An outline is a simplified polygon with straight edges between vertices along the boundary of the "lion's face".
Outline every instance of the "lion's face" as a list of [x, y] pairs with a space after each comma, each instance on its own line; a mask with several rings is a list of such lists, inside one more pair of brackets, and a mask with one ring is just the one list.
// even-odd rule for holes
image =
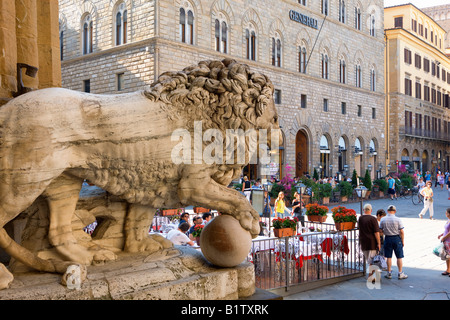
[[265, 111], [261, 116], [257, 118], [256, 124], [258, 128], [265, 129], [267, 130], [268, 138], [269, 136], [268, 143], [269, 147], [271, 147], [271, 141], [270, 137], [273, 132], [273, 130], [277, 130], [279, 136], [279, 140], [278, 142], [280, 146], [283, 142], [278, 120], [278, 115], [272, 95], [271, 94], [270, 99], [267, 99]]

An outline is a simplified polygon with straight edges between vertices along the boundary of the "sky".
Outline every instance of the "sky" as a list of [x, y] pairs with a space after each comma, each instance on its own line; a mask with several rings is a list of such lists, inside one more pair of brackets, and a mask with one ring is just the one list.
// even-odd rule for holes
[[386, 7], [398, 5], [403, 4], [411, 3], [420, 9], [423, 8], [441, 5], [448, 4], [450, 4], [450, 0], [384, 0], [384, 6]]

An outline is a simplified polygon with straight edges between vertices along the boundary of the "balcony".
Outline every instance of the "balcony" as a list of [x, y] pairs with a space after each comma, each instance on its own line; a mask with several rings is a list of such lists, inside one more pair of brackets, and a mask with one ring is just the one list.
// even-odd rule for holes
[[401, 136], [405, 136], [419, 138], [423, 138], [428, 139], [437, 140], [445, 142], [450, 142], [450, 133], [440, 131], [440, 132], [432, 130], [427, 130], [420, 128], [408, 127], [404, 126], [400, 126], [399, 131], [399, 135]]

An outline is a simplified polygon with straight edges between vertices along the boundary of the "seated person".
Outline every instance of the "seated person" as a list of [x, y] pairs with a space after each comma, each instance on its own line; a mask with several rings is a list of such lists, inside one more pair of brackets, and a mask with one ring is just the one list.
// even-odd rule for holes
[[203, 224], [203, 220], [202, 217], [198, 216], [197, 216], [193, 218], [193, 225], [190, 227], [189, 232], [189, 237], [191, 240], [195, 240], [194, 239], [192, 235], [192, 234], [194, 231], [196, 225], [200, 225]]
[[183, 223], [188, 223], [189, 225], [189, 213], [185, 212], [181, 214], [180, 219], [179, 225], [181, 225]]
[[205, 226], [212, 220], [212, 214], [209, 212], [207, 212], [202, 215], [203, 222]]
[[189, 229], [189, 224], [185, 222], [181, 223], [178, 227], [178, 229], [174, 229], [168, 232], [167, 237], [167, 239], [171, 241], [176, 245], [188, 245], [193, 246], [194, 242], [191, 240], [189, 238], [186, 234], [186, 233]]

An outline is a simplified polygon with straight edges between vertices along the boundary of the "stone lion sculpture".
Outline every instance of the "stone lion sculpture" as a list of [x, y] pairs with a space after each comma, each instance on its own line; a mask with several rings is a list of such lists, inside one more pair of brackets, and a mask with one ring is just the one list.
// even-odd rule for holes
[[[270, 130], [279, 128], [276, 109], [273, 100], [273, 86], [268, 78], [262, 74], [250, 72], [249, 67], [229, 59], [221, 61], [204, 61], [178, 72], [165, 72], [149, 89], [129, 94], [111, 95], [95, 95], [58, 88], [43, 89], [28, 93], [14, 99], [0, 109], [0, 245], [10, 256], [39, 271], [64, 273], [69, 265], [76, 263], [81, 266], [90, 265], [94, 259], [111, 259], [108, 255], [91, 251], [78, 244], [71, 230], [71, 221], [84, 179], [129, 203], [126, 220], [124, 224], [125, 244], [123, 250], [129, 252], [158, 251], [173, 245], [161, 236], [149, 237], [148, 231], [156, 209], [163, 207], [172, 208], [190, 205], [212, 208], [236, 218], [242, 227], [254, 237], [259, 234], [259, 215], [240, 193], [227, 187], [231, 181], [239, 176], [246, 163], [173, 163], [171, 155], [176, 144], [171, 137], [173, 131], [180, 128], [187, 130], [193, 137], [194, 121], [201, 121], [202, 129], [265, 129]], [[48, 239], [65, 261], [45, 260], [13, 241], [4, 229], [5, 225], [29, 207], [39, 197], [46, 198], [49, 210]], [[0, 288], [8, 288], [13, 276], [0, 263]]]

